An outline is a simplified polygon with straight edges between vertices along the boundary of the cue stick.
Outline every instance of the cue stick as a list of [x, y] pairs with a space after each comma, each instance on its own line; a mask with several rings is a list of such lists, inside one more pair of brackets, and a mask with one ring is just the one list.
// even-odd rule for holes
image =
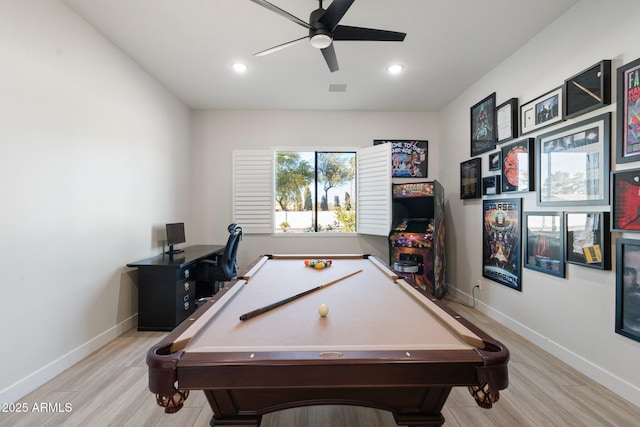
[[363, 271], [362, 269], [356, 271], [320, 285], [316, 287], [279, 301], [244, 314], [239, 317], [240, 321], [244, 321], [257, 316], [271, 310], [281, 306], [304, 296], [329, 286], [347, 278]]

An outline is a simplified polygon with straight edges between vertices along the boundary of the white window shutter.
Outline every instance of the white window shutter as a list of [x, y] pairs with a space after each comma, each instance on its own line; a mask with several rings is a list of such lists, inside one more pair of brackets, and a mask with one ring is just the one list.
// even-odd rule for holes
[[358, 233], [374, 235], [387, 236], [391, 228], [392, 205], [391, 188], [391, 144], [380, 144], [358, 150], [357, 167], [357, 223]]
[[273, 152], [269, 150], [234, 150], [232, 154], [233, 170], [232, 196], [233, 214], [233, 221], [242, 227], [244, 233], [273, 233], [273, 214], [274, 208], [273, 181], [274, 177], [273, 164]]

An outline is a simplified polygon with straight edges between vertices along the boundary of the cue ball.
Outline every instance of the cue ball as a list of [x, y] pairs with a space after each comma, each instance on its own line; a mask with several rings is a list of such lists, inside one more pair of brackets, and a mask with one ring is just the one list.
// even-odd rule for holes
[[323, 317], [327, 316], [327, 315], [329, 312], [329, 307], [325, 304], [321, 304], [318, 309], [318, 313]]

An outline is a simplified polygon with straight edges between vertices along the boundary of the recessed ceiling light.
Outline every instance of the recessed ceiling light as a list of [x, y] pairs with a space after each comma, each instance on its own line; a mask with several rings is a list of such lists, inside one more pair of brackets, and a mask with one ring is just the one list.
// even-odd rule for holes
[[387, 69], [387, 71], [391, 74], [398, 74], [402, 72], [404, 68], [402, 65], [398, 64], [393, 64], [395, 65], [390, 65]]
[[234, 70], [235, 71], [238, 73], [242, 73], [246, 71], [248, 67], [246, 64], [238, 62], [235, 63], [234, 62], [232, 66]]

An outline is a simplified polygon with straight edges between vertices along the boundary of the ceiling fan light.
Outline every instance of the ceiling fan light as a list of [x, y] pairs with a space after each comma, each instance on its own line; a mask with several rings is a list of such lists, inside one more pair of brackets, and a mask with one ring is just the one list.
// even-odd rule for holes
[[310, 38], [310, 42], [313, 47], [319, 49], [323, 49], [328, 47], [332, 43], [332, 39], [329, 35], [323, 34], [317, 34]]

